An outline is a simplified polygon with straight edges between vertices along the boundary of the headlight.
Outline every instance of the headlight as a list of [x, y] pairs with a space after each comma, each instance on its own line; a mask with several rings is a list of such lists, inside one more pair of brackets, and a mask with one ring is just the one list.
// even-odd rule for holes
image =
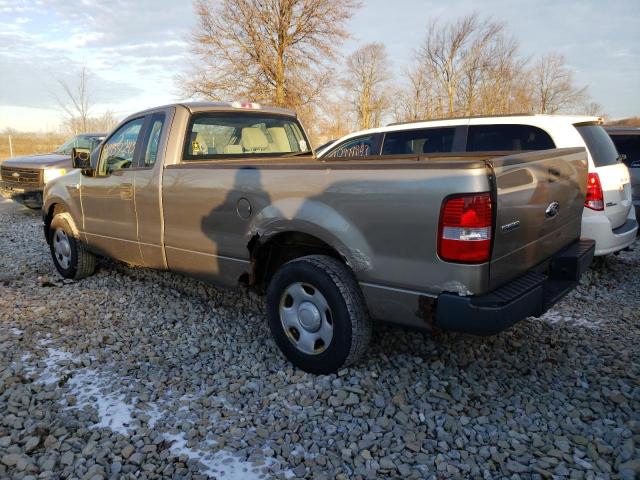
[[65, 174], [66, 173], [66, 169], [60, 168], [56, 168], [52, 169], [44, 169], [44, 173], [43, 178], [45, 184], [56, 178]]

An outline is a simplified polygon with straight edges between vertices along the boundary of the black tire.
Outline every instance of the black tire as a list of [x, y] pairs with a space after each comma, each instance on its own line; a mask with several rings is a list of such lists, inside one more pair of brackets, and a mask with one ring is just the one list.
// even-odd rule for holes
[[[372, 326], [361, 290], [352, 272], [344, 264], [333, 258], [321, 255], [313, 255], [295, 259], [283, 265], [276, 273], [269, 284], [267, 291], [267, 310], [270, 329], [279, 348], [292, 363], [304, 371], [317, 374], [328, 374], [355, 363], [363, 357], [371, 338]], [[298, 348], [281, 320], [280, 313], [288, 288], [297, 283], [310, 285], [319, 291], [328, 305], [330, 312], [332, 336], [328, 346], [321, 343], [322, 352], [309, 354]]]
[[[66, 213], [60, 213], [55, 215], [51, 223], [49, 231], [49, 242], [51, 254], [54, 264], [60, 275], [65, 278], [78, 280], [92, 275], [95, 269], [95, 256], [86, 250], [86, 248], [74, 232], [74, 230], [71, 226], [73, 221], [70, 215]], [[67, 266], [56, 252], [54, 245], [56, 233], [59, 230], [65, 234], [70, 248], [70, 259]]]

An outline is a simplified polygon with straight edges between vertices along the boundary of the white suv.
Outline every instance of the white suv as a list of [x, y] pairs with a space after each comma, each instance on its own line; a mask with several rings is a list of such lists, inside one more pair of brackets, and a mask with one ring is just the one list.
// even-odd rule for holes
[[468, 152], [495, 152], [537, 150], [571, 147], [585, 147], [588, 154], [589, 172], [586, 198], [582, 222], [582, 236], [596, 240], [595, 255], [604, 255], [626, 249], [635, 239], [639, 227], [633, 210], [629, 170], [622, 162], [613, 143], [602, 126], [603, 121], [600, 117], [557, 115], [505, 115], [486, 117], [473, 117], [404, 123], [352, 133], [330, 144], [318, 152], [318, 157], [342, 157], [349, 158], [367, 156], [430, 156]]

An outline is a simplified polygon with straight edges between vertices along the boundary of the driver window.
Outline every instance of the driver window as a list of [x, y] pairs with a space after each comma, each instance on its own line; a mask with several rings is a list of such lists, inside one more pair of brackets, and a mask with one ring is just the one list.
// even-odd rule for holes
[[100, 159], [101, 171], [108, 174], [120, 170], [132, 167], [135, 148], [139, 134], [145, 118], [139, 118], [124, 125], [113, 135], [109, 139], [104, 145]]

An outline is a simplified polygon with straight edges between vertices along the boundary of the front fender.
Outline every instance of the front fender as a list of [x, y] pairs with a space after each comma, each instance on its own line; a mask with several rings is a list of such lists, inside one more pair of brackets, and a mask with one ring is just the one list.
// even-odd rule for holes
[[337, 211], [329, 205], [317, 200], [306, 198], [287, 198], [270, 204], [257, 214], [253, 218], [246, 233], [246, 243], [258, 235], [263, 242], [279, 233], [296, 232], [307, 234], [317, 238], [332, 247], [340, 254], [355, 273], [363, 273], [373, 269], [371, 249], [363, 234]]
[[52, 208], [59, 205], [70, 214], [77, 228], [82, 230], [82, 213], [80, 201], [80, 193], [81, 173], [78, 169], [53, 180], [46, 184], [43, 193], [43, 200], [42, 215], [46, 226], [47, 222], [51, 220]]

